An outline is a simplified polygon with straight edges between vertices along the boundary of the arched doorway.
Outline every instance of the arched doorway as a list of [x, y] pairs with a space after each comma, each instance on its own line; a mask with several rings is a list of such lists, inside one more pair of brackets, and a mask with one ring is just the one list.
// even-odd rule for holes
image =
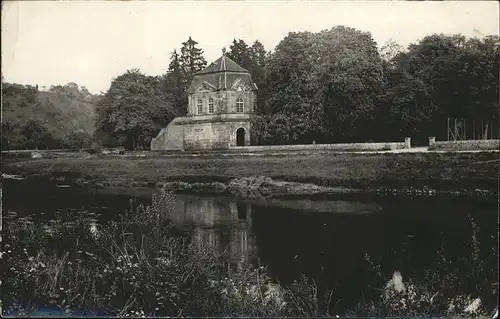
[[236, 132], [236, 145], [239, 146], [245, 146], [245, 129], [243, 128], [238, 128]]

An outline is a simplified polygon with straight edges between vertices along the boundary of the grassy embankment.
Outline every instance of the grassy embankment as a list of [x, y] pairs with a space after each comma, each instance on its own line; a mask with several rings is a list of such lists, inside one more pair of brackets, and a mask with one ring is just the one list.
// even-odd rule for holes
[[311, 183], [322, 186], [340, 186], [365, 189], [377, 189], [392, 188], [397, 189], [428, 188], [451, 191], [460, 190], [473, 191], [478, 189], [496, 192], [498, 188], [498, 153], [422, 153], [390, 154], [324, 154], [280, 156], [238, 156], [162, 157], [130, 157], [110, 156], [102, 157], [41, 159], [4, 163], [4, 172], [12, 174], [21, 174], [28, 177], [50, 174], [75, 174], [94, 185], [113, 187], [150, 186], [162, 181], [175, 181], [198, 182], [217, 181], [224, 182], [236, 177], [257, 176], [268, 176], [277, 180]]

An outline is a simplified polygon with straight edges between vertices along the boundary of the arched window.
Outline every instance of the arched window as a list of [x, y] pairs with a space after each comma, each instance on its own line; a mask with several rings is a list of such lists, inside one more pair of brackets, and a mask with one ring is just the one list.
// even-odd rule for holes
[[242, 98], [237, 98], [236, 103], [236, 112], [240, 113], [244, 112], [244, 102]]
[[198, 99], [197, 102], [197, 112], [198, 114], [202, 114], [203, 112], [203, 103], [201, 99]]
[[214, 114], [214, 100], [211, 98], [209, 98], [208, 105], [208, 113], [212, 114], [213, 112]]

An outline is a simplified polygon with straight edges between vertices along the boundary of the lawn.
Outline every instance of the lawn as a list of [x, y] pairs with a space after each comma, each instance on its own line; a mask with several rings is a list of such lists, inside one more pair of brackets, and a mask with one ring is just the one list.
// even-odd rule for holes
[[223, 182], [235, 177], [256, 176], [268, 176], [274, 179], [281, 180], [312, 183], [323, 186], [340, 186], [360, 188], [393, 188], [410, 187], [419, 188], [426, 187], [450, 190], [469, 190], [482, 189], [496, 192], [498, 188], [498, 153], [451, 153], [347, 154], [322, 154], [275, 156], [236, 156], [165, 157], [124, 157], [116, 156], [84, 158], [62, 158], [29, 160], [4, 163], [4, 172], [26, 176], [32, 176], [52, 174], [75, 174], [88, 181], [117, 186], [151, 185], [157, 182], [177, 180], [194, 182], [217, 181]]

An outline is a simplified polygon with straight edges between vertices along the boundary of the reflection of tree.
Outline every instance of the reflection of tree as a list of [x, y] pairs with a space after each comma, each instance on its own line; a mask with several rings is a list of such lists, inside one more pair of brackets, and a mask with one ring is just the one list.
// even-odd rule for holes
[[193, 235], [193, 240], [200, 243], [207, 243], [221, 250], [226, 252], [228, 257], [231, 262], [239, 267], [247, 263], [251, 262], [255, 245], [254, 239], [251, 230], [252, 221], [250, 204], [240, 204], [228, 199], [214, 198], [185, 197], [179, 199], [171, 217], [175, 224], [194, 224]]

